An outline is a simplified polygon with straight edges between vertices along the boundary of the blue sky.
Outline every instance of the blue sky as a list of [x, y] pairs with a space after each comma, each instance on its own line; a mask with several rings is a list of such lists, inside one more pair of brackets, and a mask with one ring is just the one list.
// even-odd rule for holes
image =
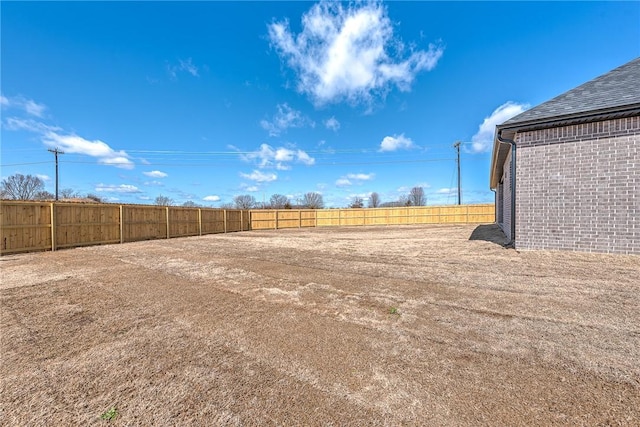
[[114, 203], [152, 203], [158, 195], [169, 196], [179, 205], [188, 200], [207, 206], [221, 206], [241, 194], [252, 194], [259, 202], [276, 193], [289, 196], [294, 203], [306, 192], [321, 192], [328, 207], [347, 206], [354, 197], [379, 192], [383, 202], [396, 200], [414, 186], [424, 186], [428, 205], [455, 203], [455, 141], [462, 141], [462, 196], [465, 203], [494, 201], [488, 185], [491, 140], [495, 124], [640, 56], [640, 2], [570, 2], [566, 3], [464, 2], [313, 3], [309, 2], [176, 2], [42, 3], [2, 1], [1, 10], [2, 179], [15, 173], [41, 175], [48, 191], [54, 192], [54, 162], [47, 148], [58, 147], [67, 153], [60, 156], [60, 187], [98, 195]]

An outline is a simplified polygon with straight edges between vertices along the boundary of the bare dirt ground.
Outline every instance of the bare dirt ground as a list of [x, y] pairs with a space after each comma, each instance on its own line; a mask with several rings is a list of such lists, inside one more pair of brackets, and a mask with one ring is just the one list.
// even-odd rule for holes
[[338, 228], [250, 232], [135, 243], [1, 257], [1, 304], [0, 425], [107, 425], [99, 416], [114, 407], [112, 425], [431, 425], [438, 426], [515, 425], [640, 425], [640, 257], [560, 252], [516, 252], [495, 244], [502, 239], [493, 226]]

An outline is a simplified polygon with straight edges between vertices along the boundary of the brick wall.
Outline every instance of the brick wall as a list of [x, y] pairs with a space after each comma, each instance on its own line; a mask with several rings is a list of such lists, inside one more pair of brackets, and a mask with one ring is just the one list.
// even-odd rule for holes
[[519, 133], [515, 136], [518, 145], [517, 164], [516, 233], [516, 247], [522, 249], [556, 249], [635, 254], [640, 254], [640, 116], [601, 122]]

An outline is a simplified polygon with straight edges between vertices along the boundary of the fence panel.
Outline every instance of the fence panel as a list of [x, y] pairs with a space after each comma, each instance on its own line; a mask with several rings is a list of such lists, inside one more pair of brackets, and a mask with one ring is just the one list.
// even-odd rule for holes
[[52, 246], [51, 219], [51, 203], [25, 202], [6, 202], [0, 202], [0, 232], [1, 254], [9, 253], [28, 252], [46, 250], [50, 250]]
[[250, 210], [251, 222], [251, 229], [253, 230], [272, 229], [276, 229], [276, 210]]
[[203, 236], [204, 234], [225, 233], [225, 215], [223, 210], [219, 209], [201, 209], [202, 232]]
[[55, 248], [66, 248], [101, 244], [120, 243], [120, 210], [118, 205], [63, 203], [55, 203]]
[[167, 222], [167, 208], [159, 206], [127, 205], [123, 205], [123, 241], [126, 242], [167, 238], [168, 231]]
[[200, 224], [198, 214], [199, 209], [195, 208], [175, 207], [169, 207], [168, 211], [169, 213], [169, 235], [171, 238], [176, 237], [182, 237], [200, 235]]
[[226, 217], [227, 227], [226, 231], [231, 232], [244, 231], [246, 222], [244, 220], [244, 216], [247, 216], [248, 214], [241, 210], [226, 210]]
[[340, 226], [340, 216], [339, 218], [340, 210], [338, 209], [328, 209], [326, 210], [320, 210], [316, 211], [317, 221], [317, 227], [326, 226]]

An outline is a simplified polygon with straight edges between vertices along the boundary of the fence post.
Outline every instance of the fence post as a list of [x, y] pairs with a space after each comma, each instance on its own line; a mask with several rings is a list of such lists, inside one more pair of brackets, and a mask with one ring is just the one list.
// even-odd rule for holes
[[123, 205], [119, 205], [119, 218], [120, 238], [120, 242], [121, 244], [124, 243], [124, 233], [123, 235], [124, 227], [123, 209]]
[[466, 222], [469, 223], [469, 205], [466, 205], [466, 220], [467, 218]]
[[298, 228], [301, 228], [302, 224], [302, 221], [301, 210], [298, 210], [299, 216], [299, 224]]
[[243, 213], [245, 211], [241, 210], [240, 213], [240, 220], [241, 230], [239, 231], [244, 231]]
[[202, 236], [202, 221], [201, 210], [199, 207], [198, 212], [198, 220], [199, 232], [199, 236]]
[[339, 226], [343, 225], [341, 223], [341, 209], [338, 209], [338, 226]]
[[168, 240], [170, 236], [169, 217], [169, 208], [167, 205], [165, 209], [166, 213], [166, 237]]
[[224, 233], [227, 233], [227, 211], [225, 208], [223, 211]]
[[55, 205], [52, 201], [50, 204], [50, 211], [51, 233], [51, 243], [52, 251], [56, 251], [56, 231], [55, 224], [56, 220], [55, 211]]
[[274, 210], [275, 216], [275, 230], [279, 229], [278, 228], [278, 210]]
[[318, 211], [316, 210], [312, 211], [314, 212], [314, 228], [317, 228], [318, 226]]

